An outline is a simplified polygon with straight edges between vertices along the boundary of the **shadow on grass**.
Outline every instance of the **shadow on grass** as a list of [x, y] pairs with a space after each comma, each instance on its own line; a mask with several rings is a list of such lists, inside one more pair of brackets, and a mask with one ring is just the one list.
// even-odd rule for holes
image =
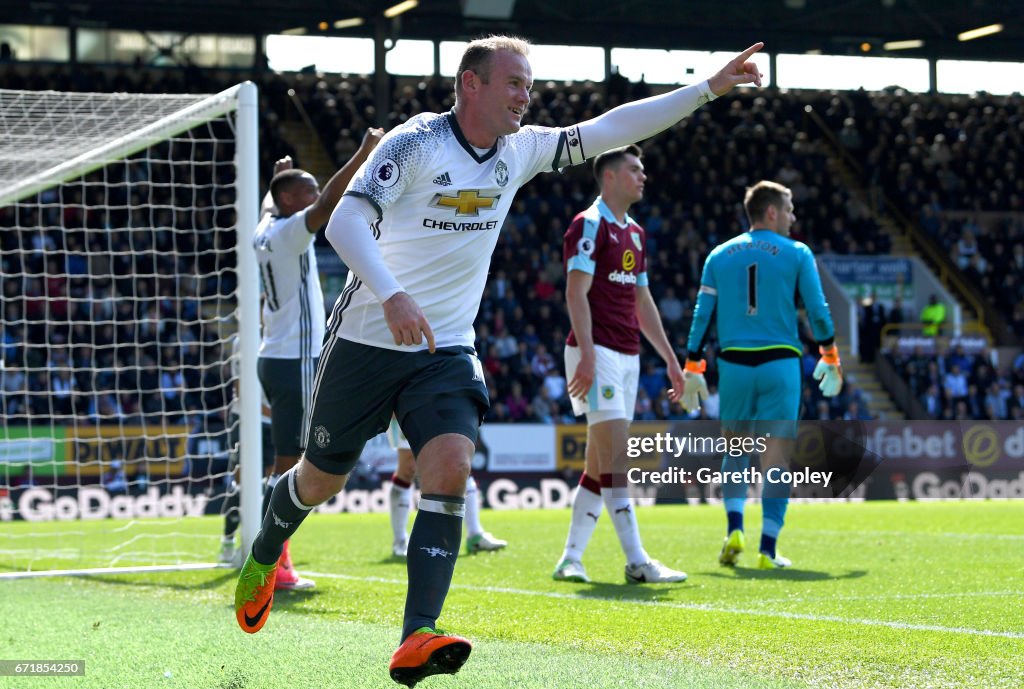
[[736, 567], [700, 572], [698, 575], [724, 579], [777, 580], [800, 581], [829, 581], [860, 578], [866, 576], [868, 572], [864, 570], [852, 570], [842, 573], [829, 572], [792, 568], [765, 570], [742, 567]]
[[670, 597], [675, 598], [673, 594], [684, 593], [689, 590], [697, 591], [686, 583], [653, 585], [649, 584], [640, 585], [623, 583], [590, 582], [583, 584], [568, 585], [564, 592], [570, 594], [574, 593], [580, 598], [586, 598], [628, 602], [633, 601], [641, 602], [666, 600]]
[[231, 569], [211, 570], [221, 572], [215, 577], [199, 582], [184, 583], [171, 581], [169, 577], [173, 575], [180, 575], [182, 572], [158, 572], [148, 574], [153, 578], [149, 580], [138, 579], [140, 573], [126, 573], [122, 575], [77, 575], [73, 577], [95, 582], [117, 586], [129, 586], [137, 588], [154, 588], [189, 591], [217, 589], [228, 582], [236, 581], [238, 576], [237, 570]]
[[407, 558], [391, 554], [389, 554], [369, 564], [375, 565], [387, 565], [400, 564], [405, 565], [407, 561]]
[[[218, 576], [205, 581], [189, 584], [156, 580], [145, 581], [117, 576], [91, 576], [77, 577], [113, 586], [128, 586], [138, 590], [154, 590], [161, 589], [187, 592], [191, 591], [212, 590], [231, 585], [231, 592], [225, 594], [223, 601], [225, 609], [233, 611], [233, 585], [237, 580], [237, 570], [230, 569]], [[292, 613], [310, 615], [337, 614], [337, 611], [313, 603], [323, 592], [317, 589], [305, 589], [301, 590], [277, 590], [274, 596], [274, 610], [287, 610]]]

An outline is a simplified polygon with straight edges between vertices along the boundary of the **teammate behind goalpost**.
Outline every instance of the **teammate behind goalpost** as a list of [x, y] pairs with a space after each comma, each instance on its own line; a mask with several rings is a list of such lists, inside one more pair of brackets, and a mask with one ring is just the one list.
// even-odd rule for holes
[[[320, 228], [324, 226], [356, 171], [367, 158], [383, 134], [382, 129], [369, 129], [355, 154], [326, 184], [322, 192], [313, 176], [304, 170], [293, 169], [290, 156], [278, 161], [253, 242], [259, 264], [262, 298], [262, 332], [258, 366], [260, 382], [271, 409], [272, 436], [275, 449], [274, 471], [267, 480], [261, 515], [265, 517], [270, 509], [270, 497], [280, 475], [293, 467], [305, 448], [313, 383], [325, 332], [325, 312], [313, 241]], [[294, 571], [287, 540], [277, 561], [276, 589], [308, 589], [316, 585], [312, 580], [300, 576]]]

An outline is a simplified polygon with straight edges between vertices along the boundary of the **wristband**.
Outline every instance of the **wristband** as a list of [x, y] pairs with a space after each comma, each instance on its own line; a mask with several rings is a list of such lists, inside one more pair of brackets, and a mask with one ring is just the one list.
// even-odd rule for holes
[[715, 100], [718, 96], [712, 91], [708, 80], [705, 80], [697, 84], [697, 88], [700, 95], [702, 104]]
[[838, 349], [834, 343], [828, 347], [819, 346], [819, 352], [823, 362], [829, 365], [839, 365], [840, 361]]
[[684, 370], [689, 373], [702, 374], [706, 371], [706, 361], [702, 359], [698, 362], [687, 360], [685, 364]]

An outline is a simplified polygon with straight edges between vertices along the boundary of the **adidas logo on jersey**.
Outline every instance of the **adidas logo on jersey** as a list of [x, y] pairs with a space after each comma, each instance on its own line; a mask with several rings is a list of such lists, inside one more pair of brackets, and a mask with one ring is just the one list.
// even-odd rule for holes
[[637, 284], [637, 278], [634, 274], [621, 271], [614, 271], [608, 274], [608, 280], [612, 282], [631, 285]]
[[446, 172], [436, 177], [432, 180], [434, 184], [442, 186], [451, 186], [452, 184], [449, 173]]

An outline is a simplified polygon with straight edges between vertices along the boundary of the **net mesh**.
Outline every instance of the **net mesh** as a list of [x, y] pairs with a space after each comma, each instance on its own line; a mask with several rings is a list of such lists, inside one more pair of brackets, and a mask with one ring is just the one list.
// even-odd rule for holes
[[[0, 185], [24, 185], [19, 199], [0, 206], [3, 291], [0, 318], [0, 418], [0, 539], [0, 570], [14, 571], [208, 562], [215, 559], [220, 536], [219, 520], [194, 518], [218, 512], [229, 482], [229, 408], [235, 391], [231, 344], [237, 308], [235, 126], [232, 111], [214, 118], [193, 113], [204, 96], [173, 96], [0, 92]], [[144, 131], [185, 111], [166, 137]], [[136, 151], [120, 157], [101, 149], [134, 134], [137, 138], [119, 149]], [[68, 160], [88, 160], [79, 173], [68, 177]], [[25, 179], [52, 181], [25, 194]]]

